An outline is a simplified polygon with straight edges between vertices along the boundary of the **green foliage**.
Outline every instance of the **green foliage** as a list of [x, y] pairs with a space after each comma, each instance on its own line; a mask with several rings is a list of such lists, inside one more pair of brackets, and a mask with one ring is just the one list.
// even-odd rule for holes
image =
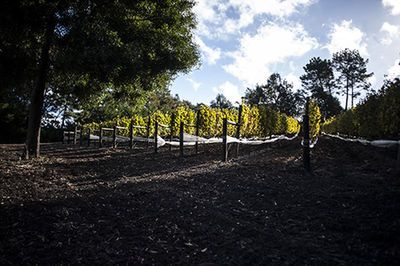
[[246, 103], [251, 105], [256, 106], [266, 105], [273, 109], [286, 114], [290, 116], [295, 116], [299, 114], [300, 110], [299, 106], [301, 106], [303, 102], [301, 97], [299, 93], [293, 93], [293, 85], [286, 80], [281, 78], [281, 76], [277, 73], [273, 73], [268, 79], [266, 84], [262, 85], [258, 85], [253, 89], [248, 88], [246, 91], [245, 98]]
[[366, 60], [361, 56], [358, 50], [351, 50], [347, 48], [334, 54], [332, 60], [334, 69], [339, 72], [339, 76], [337, 79], [337, 83], [341, 85], [341, 91], [343, 95], [346, 95], [345, 110], [349, 109], [348, 108], [348, 101], [350, 96], [351, 102], [351, 107], [354, 106], [353, 102], [356, 97], [360, 96], [360, 91], [362, 90], [369, 91], [371, 84], [367, 81], [374, 73], [367, 73], [367, 69], [366, 66], [368, 62], [368, 59]]
[[310, 140], [311, 140], [318, 136], [320, 132], [321, 113], [318, 105], [316, 101], [311, 100], [309, 104], [309, 127], [310, 131], [309, 136]]
[[398, 139], [400, 131], [400, 81], [398, 78], [392, 81], [386, 81], [380, 92], [374, 94], [370, 94], [363, 102], [356, 107], [344, 112], [337, 116], [329, 120], [323, 124], [323, 130], [328, 133], [334, 134], [338, 133], [353, 136], [358, 136], [370, 139], [386, 138], [393, 139]]
[[0, 90], [0, 143], [10, 143], [23, 142], [26, 133], [25, 129], [27, 120], [26, 118], [28, 113], [28, 104], [26, 98], [19, 97], [17, 92], [14, 90]]
[[[20, 92], [17, 96], [22, 97], [32, 91], [31, 106], [29, 116], [29, 131], [27, 137], [28, 153], [38, 153], [38, 137], [41, 124], [42, 112], [45, 107], [48, 114], [58, 109], [64, 110], [64, 118], [69, 111], [66, 109], [84, 110], [82, 119], [83, 123], [108, 120], [109, 106], [119, 106], [112, 117], [132, 116], [135, 111], [132, 102], [156, 88], [166, 87], [179, 73], [185, 73], [198, 66], [199, 58], [198, 46], [194, 43], [193, 34], [196, 22], [192, 9], [195, 4], [193, 0], [162, 1], [156, 0], [122, 1], [111, 1], [93, 0], [89, 1], [33, 0], [17, 1], [5, 0], [0, 3], [0, 77], [0, 88], [9, 90], [15, 88]], [[99, 111], [94, 120], [89, 117], [90, 109]], [[48, 90], [52, 91], [51, 99], [47, 93], [44, 100], [41, 96]], [[55, 124], [56, 118], [49, 116]], [[44, 107], [44, 102], [50, 103]], [[104, 102], [105, 97], [110, 100]]]
[[223, 109], [228, 108], [233, 108], [233, 106], [231, 102], [222, 94], [218, 94], [216, 97], [216, 99], [211, 101], [210, 106], [213, 108], [219, 108]]
[[303, 68], [306, 73], [300, 77], [304, 90], [303, 94], [310, 94], [312, 99], [316, 100], [320, 108], [322, 119], [324, 120], [328, 119], [333, 116], [339, 114], [342, 108], [341, 108], [339, 100], [333, 96], [333, 92], [335, 88], [334, 77], [332, 63], [330, 60], [322, 59], [318, 57], [317, 58], [313, 57]]

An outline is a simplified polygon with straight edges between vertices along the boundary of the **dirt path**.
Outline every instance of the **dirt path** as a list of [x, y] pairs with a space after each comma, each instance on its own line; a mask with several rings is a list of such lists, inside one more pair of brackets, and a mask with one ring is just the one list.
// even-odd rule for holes
[[140, 147], [132, 151], [121, 149], [116, 150], [46, 144], [43, 148], [45, 157], [31, 162], [19, 161], [21, 147], [17, 145], [0, 145], [0, 264], [92, 264], [113, 265], [118, 264], [199, 265], [244, 264], [275, 265], [319, 265], [323, 264], [346, 265], [400, 265], [400, 180], [394, 173], [395, 153], [353, 143], [346, 144], [323, 136], [312, 153], [313, 176], [302, 170], [300, 141], [283, 141], [277, 144], [242, 148], [242, 155], [262, 149], [258, 154], [226, 163], [220, 162], [220, 145], [201, 147], [201, 154], [179, 158], [177, 150], [169, 151], [165, 148], [157, 155]]

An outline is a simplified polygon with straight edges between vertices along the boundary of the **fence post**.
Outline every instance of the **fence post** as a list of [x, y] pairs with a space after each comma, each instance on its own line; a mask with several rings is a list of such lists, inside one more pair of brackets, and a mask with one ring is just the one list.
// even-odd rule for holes
[[154, 145], [155, 153], [158, 153], [158, 121], [156, 121], [155, 124], [154, 142]]
[[146, 131], [147, 139], [146, 150], [148, 150], [149, 142], [150, 134], [150, 130], [151, 118], [149, 115], [148, 119], [147, 132]]
[[99, 131], [99, 148], [103, 148], [102, 147], [103, 143], [102, 145], [103, 133], [102, 126], [100, 126]]
[[117, 131], [116, 133], [117, 129], [116, 125], [114, 125], [113, 130], [113, 148], [116, 148], [116, 139]]
[[227, 118], [223, 118], [223, 136], [222, 134], [223, 142], [223, 162], [226, 162], [228, 157], [227, 140]]
[[[171, 117], [170, 128], [171, 126], [170, 131], [170, 142], [172, 142], [173, 138], [174, 131], [173, 130], [174, 123], [175, 119], [175, 113], [173, 113]], [[169, 149], [171, 152], [172, 148], [172, 145], [169, 145]]]
[[74, 135], [73, 144], [76, 145], [77, 141], [77, 126], [75, 126], [74, 129]]
[[80, 130], [80, 132], [79, 145], [82, 146], [83, 144], [83, 129], [84, 131], [83, 125]]
[[[239, 139], [240, 137], [241, 118], [242, 114], [242, 105], [240, 105], [239, 108], [238, 120], [237, 125], [236, 138]], [[237, 141], [236, 152], [236, 157], [240, 156], [239, 155], [239, 147], [240, 143], [238, 142]]]
[[197, 111], [196, 127], [196, 134], [195, 132], [196, 136], [195, 149], [195, 153], [198, 154], [198, 142], [197, 140], [199, 136], [199, 130], [200, 120], [199, 122], [200, 114], [200, 110]]
[[180, 155], [183, 156], [184, 154], [183, 148], [184, 138], [183, 140], [184, 136], [184, 122], [181, 121], [180, 124]]
[[133, 147], [133, 121], [131, 121], [130, 126], [130, 139], [129, 146], [131, 150]]
[[70, 144], [70, 131], [67, 131], [67, 144]]
[[310, 161], [310, 146], [309, 148], [310, 143], [309, 134], [309, 99], [307, 96], [305, 108], [305, 113], [303, 119], [303, 128], [304, 132], [303, 145], [303, 160], [304, 166], [307, 171], [309, 171], [311, 170]]
[[88, 148], [90, 145], [90, 138], [91, 132], [90, 128], [88, 128]]
[[398, 141], [398, 145], [397, 160], [396, 171], [399, 176], [400, 174], [400, 140]]

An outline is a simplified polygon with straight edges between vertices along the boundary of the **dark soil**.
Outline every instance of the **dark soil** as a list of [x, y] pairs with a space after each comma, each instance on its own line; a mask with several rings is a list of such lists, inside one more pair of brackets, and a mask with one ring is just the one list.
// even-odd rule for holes
[[309, 174], [303, 170], [301, 160], [302, 150], [298, 139], [269, 145], [241, 147], [241, 158], [226, 163], [220, 162], [222, 150], [220, 145], [202, 146], [198, 155], [194, 155], [191, 149], [185, 149], [186, 156], [181, 158], [177, 149], [162, 148], [158, 154], [139, 146], [132, 150], [88, 147], [57, 144], [44, 144], [42, 148], [43, 157], [29, 161], [20, 160], [22, 145], [0, 145], [0, 265], [26, 265], [92, 264], [111, 265], [127, 264], [190, 265], [241, 265], [246, 264], [271, 265], [400, 265], [400, 178], [395, 173], [396, 151], [389, 151], [354, 143], [348, 143], [322, 136], [311, 154], [313, 173]]

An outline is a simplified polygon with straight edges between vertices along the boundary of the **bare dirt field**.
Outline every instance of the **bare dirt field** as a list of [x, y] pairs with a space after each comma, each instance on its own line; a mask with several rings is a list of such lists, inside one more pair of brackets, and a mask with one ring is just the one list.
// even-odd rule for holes
[[29, 161], [19, 160], [23, 145], [0, 145], [0, 265], [25, 265], [29, 264], [48, 265], [72, 264], [131, 265], [245, 265], [400, 265], [400, 178], [394, 171], [396, 152], [346, 142], [322, 136], [311, 154], [313, 174], [303, 171], [301, 158], [302, 152], [299, 139], [261, 146], [241, 147], [241, 159], [224, 163], [220, 161], [222, 151], [220, 145], [201, 146], [197, 156], [188, 148], [185, 157], [181, 158], [177, 149], [170, 151], [165, 146], [157, 155], [140, 145], [133, 150], [75, 146], [56, 143], [42, 145], [43, 157]]

